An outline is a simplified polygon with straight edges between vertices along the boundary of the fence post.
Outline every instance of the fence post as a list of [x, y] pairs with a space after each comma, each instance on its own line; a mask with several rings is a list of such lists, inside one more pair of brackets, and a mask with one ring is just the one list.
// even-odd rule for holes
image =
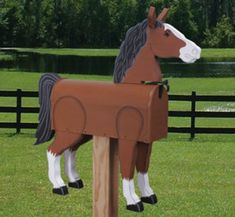
[[22, 98], [22, 91], [21, 89], [17, 89], [16, 96], [17, 97], [16, 102], [16, 133], [20, 133], [21, 129], [21, 114]]
[[192, 91], [191, 100], [191, 139], [194, 139], [195, 137], [195, 122], [196, 106], [196, 92], [194, 91]]

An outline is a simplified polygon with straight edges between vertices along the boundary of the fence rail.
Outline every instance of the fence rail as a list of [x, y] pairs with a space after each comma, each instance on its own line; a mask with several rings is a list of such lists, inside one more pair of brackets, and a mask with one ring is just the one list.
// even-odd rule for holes
[[[195, 138], [195, 134], [235, 134], [235, 128], [218, 128], [196, 127], [196, 118], [235, 118], [235, 112], [214, 112], [200, 111], [196, 111], [196, 103], [201, 101], [206, 102], [235, 102], [235, 96], [218, 96], [212, 95], [208, 96], [204, 95], [196, 95], [196, 92], [193, 91], [191, 95], [169, 95], [169, 101], [186, 101], [191, 103], [191, 111], [169, 111], [169, 117], [187, 117], [191, 119], [189, 127], [169, 127], [168, 131], [172, 133], [190, 133], [191, 138]], [[16, 106], [0, 106], [0, 113], [16, 113], [16, 122], [0, 122], [0, 128], [12, 128], [16, 129], [16, 133], [20, 133], [21, 129], [33, 129], [37, 128], [37, 123], [21, 123], [21, 114], [33, 114], [39, 112], [39, 108], [35, 107], [22, 107], [22, 98], [38, 98], [38, 92], [34, 91], [22, 91], [20, 88], [15, 91], [0, 91], [0, 97], [12, 97], [16, 98]]]

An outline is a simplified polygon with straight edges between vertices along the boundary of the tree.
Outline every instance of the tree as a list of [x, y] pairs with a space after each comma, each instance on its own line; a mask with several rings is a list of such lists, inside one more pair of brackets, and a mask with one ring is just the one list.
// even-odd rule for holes
[[171, 9], [169, 13], [169, 17], [168, 21], [175, 27], [184, 34], [185, 34], [185, 36], [195, 41], [197, 38], [198, 31], [198, 27], [195, 21], [194, 22], [194, 17], [192, 13], [191, 4], [189, 0], [177, 0], [179, 1], [175, 1], [173, 5], [172, 4]]
[[[226, 26], [234, 29], [235, 25], [235, 0], [0, 0], [0, 46], [45, 47], [118, 47], [125, 36], [126, 31], [132, 26], [146, 18], [149, 6], [152, 2], [156, 6], [157, 14], [161, 11], [163, 7], [170, 7], [170, 12], [168, 16], [167, 22], [170, 23], [186, 35], [186, 36], [200, 44], [206, 38], [203, 45], [227, 44], [221, 41], [225, 40], [231, 44], [233, 34], [229, 34], [226, 40], [219, 39], [220, 42], [214, 43], [207, 41], [211, 38], [211, 34], [215, 32], [214, 27], [222, 29], [222, 27], [216, 25], [223, 15], [230, 18], [230, 26]], [[214, 42], [219, 40], [212, 36]], [[205, 36], [202, 32], [206, 32]]]
[[203, 41], [203, 45], [209, 47], [235, 47], [235, 32], [233, 32], [233, 27], [231, 23], [230, 24], [230, 19], [224, 15], [217, 24], [216, 27], [211, 28], [210, 31], [208, 28], [205, 32], [205, 40]]
[[137, 21], [137, 11], [139, 10], [138, 5], [139, 1], [133, 0], [107, 0], [103, 2], [105, 3], [108, 10], [109, 16], [110, 17], [109, 26], [110, 32], [109, 30], [110, 37], [109, 39], [112, 43], [111, 47], [116, 47], [120, 46], [121, 42], [125, 38], [125, 34], [129, 28], [136, 24], [139, 21], [142, 21], [142, 19], [138, 17], [139, 20]]
[[0, 45], [3, 46], [4, 46], [6, 41], [6, 37], [5, 32], [9, 31], [8, 30], [8, 24], [7, 9], [1, 6], [0, 9]]
[[108, 9], [104, 1], [90, 0], [86, 0], [88, 1], [82, 1], [81, 4], [78, 23], [78, 28], [80, 28], [79, 39], [79, 46], [82, 47], [104, 47], [109, 45], [111, 44], [107, 44], [107, 39], [109, 36], [109, 23], [110, 21], [109, 16]]

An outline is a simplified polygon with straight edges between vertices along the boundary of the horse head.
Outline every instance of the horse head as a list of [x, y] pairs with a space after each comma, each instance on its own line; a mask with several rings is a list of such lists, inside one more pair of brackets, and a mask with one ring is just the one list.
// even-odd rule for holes
[[146, 19], [131, 28], [127, 31], [125, 39], [120, 48], [120, 53], [115, 60], [114, 75], [114, 82], [117, 83], [123, 82], [128, 83], [141, 83], [144, 81], [160, 81], [162, 76], [159, 63], [155, 57], [164, 58], [179, 58], [187, 63], [192, 63], [200, 58], [201, 50], [196, 44], [188, 39], [180, 32], [170, 24], [164, 22], [167, 16], [168, 9], [164, 8], [157, 18], [155, 8], [151, 5], [148, 15], [148, 19]]
[[149, 10], [148, 17], [148, 26], [147, 33], [148, 37], [147, 42], [150, 46], [155, 56], [162, 58], [167, 58], [171, 57], [178, 58], [187, 63], [192, 63], [199, 59], [201, 52], [201, 48], [196, 45], [195, 43], [188, 39], [178, 30], [171, 25], [165, 22], [168, 13], [168, 9], [164, 8], [157, 18], [156, 14], [155, 9], [152, 5]]

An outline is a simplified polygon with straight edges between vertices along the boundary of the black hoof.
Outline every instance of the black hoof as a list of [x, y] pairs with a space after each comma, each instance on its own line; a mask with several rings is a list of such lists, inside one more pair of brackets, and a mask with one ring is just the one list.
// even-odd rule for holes
[[83, 181], [81, 180], [82, 179], [78, 180], [74, 182], [69, 182], [68, 185], [69, 187], [74, 188], [80, 189], [84, 187]]
[[68, 190], [67, 186], [63, 186], [59, 188], [53, 188], [53, 193], [61, 195], [67, 195], [68, 194]]
[[128, 210], [136, 212], [142, 212], [144, 209], [143, 203], [141, 201], [136, 204], [131, 205], [127, 205], [126, 209], [127, 207], [127, 211]]
[[148, 197], [141, 197], [141, 201], [145, 203], [152, 204], [156, 204], [157, 202], [157, 198], [155, 194], [152, 195]]

